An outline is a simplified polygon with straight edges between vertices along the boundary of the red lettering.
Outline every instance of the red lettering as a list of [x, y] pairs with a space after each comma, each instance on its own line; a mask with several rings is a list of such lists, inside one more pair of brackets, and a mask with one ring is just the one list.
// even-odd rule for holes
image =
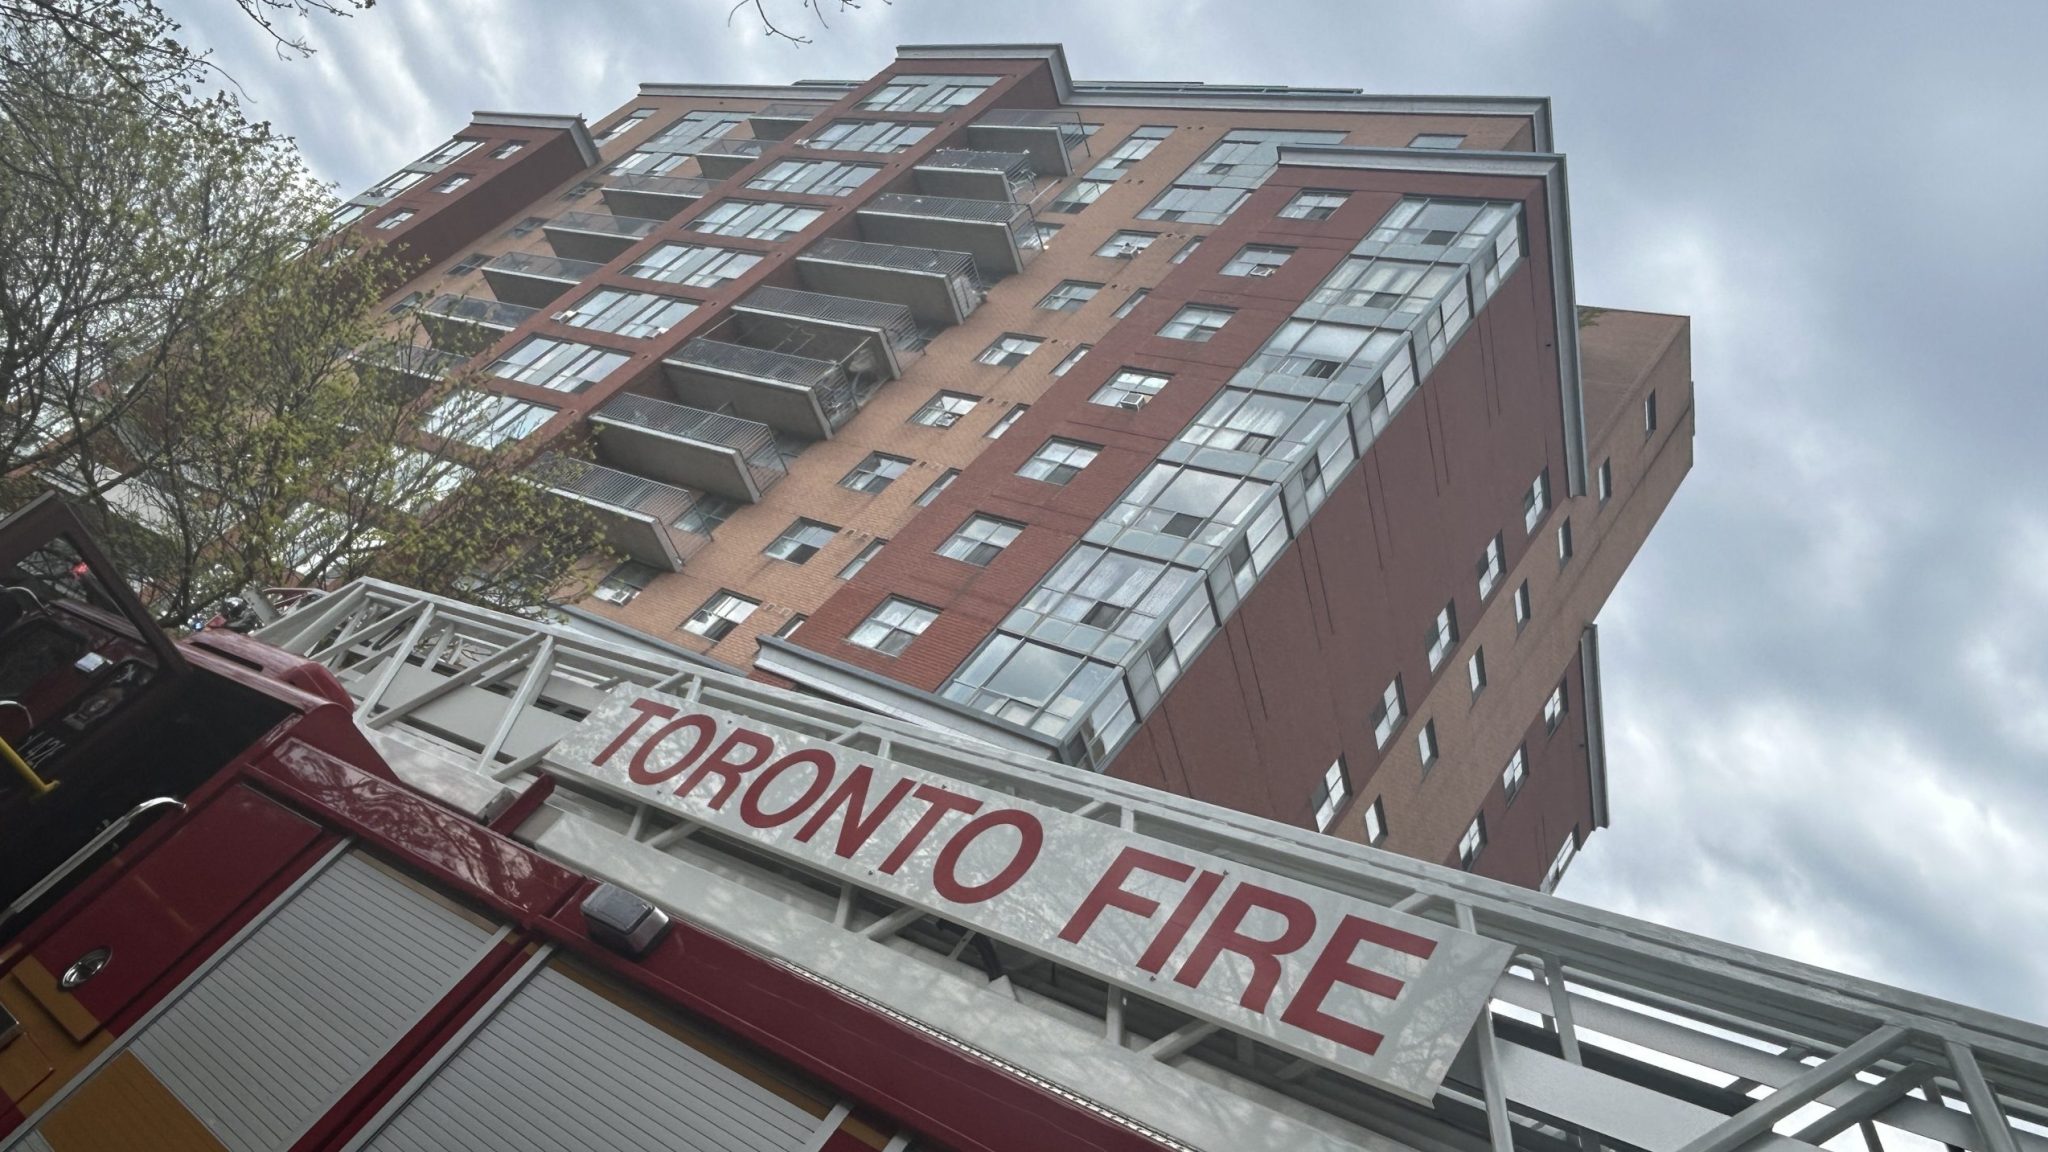
[[[1254, 973], [1239, 1001], [1243, 1007], [1262, 1013], [1283, 970], [1280, 958], [1301, 948], [1315, 932], [1315, 912], [1302, 900], [1244, 882], [1235, 888], [1174, 979], [1187, 987], [1198, 987], [1219, 955], [1227, 950], [1250, 960]], [[1265, 941], [1245, 934], [1239, 930], [1245, 917], [1254, 907], [1280, 914], [1287, 924], [1277, 938]]]
[[[676, 789], [676, 795], [688, 795], [706, 776], [715, 775], [720, 778], [720, 783], [708, 802], [712, 809], [719, 810], [741, 783], [742, 776], [762, 766], [774, 751], [774, 741], [766, 735], [746, 729], [735, 729], [726, 738]], [[745, 759], [733, 760], [728, 758], [736, 749], [741, 751]]]
[[[710, 716], [699, 713], [675, 719], [660, 729], [637, 749], [628, 762], [628, 776], [633, 782], [644, 785], [660, 784], [674, 777], [702, 755], [716, 731], [716, 723]], [[651, 772], [645, 766], [650, 754], [672, 734], [684, 728], [695, 730], [695, 738], [688, 750], [674, 759], [666, 768]]]
[[1224, 878], [1220, 873], [1202, 871], [1137, 963], [1143, 971], [1158, 973], [1185, 936]]
[[1123, 885], [1133, 872], [1140, 870], [1183, 883], [1196, 872], [1194, 866], [1133, 847], [1125, 847], [1109, 866], [1059, 934], [1059, 940], [1078, 944], [1106, 908], [1116, 908], [1148, 920], [1160, 910], [1157, 902], [1124, 889]]
[[[1010, 888], [1025, 874], [1037, 857], [1043, 845], [1044, 831], [1039, 821], [1029, 813], [1013, 809], [1000, 809], [976, 817], [951, 838], [942, 850], [934, 864], [933, 883], [939, 894], [950, 901], [964, 904], [984, 901]], [[956, 869], [961, 856], [976, 837], [999, 825], [1016, 828], [1020, 838], [1018, 849], [1009, 862], [990, 879], [978, 885], [963, 885], [958, 878]]]
[[596, 766], [603, 766], [625, 744], [629, 741], [652, 719], [673, 717], [677, 710], [671, 706], [645, 699], [636, 699], [628, 706], [639, 714], [590, 762]]
[[1340, 922], [1281, 1015], [1281, 1021], [1368, 1054], [1375, 1054], [1383, 1035], [1323, 1011], [1321, 1006], [1333, 987], [1341, 984], [1392, 1000], [1400, 993], [1404, 981], [1352, 963], [1351, 957], [1359, 942], [1368, 942], [1427, 959], [1433, 952], [1436, 942], [1407, 932], [1347, 914]]
[[971, 814], [983, 807], [980, 801], [953, 793], [932, 785], [918, 784], [912, 795], [927, 802], [929, 807], [880, 865], [880, 871], [886, 874], [894, 874], [922, 844], [937, 825], [947, 814], [954, 812]]
[[871, 765], [859, 764], [839, 785], [796, 834], [796, 841], [808, 843], [836, 811], [844, 809], [846, 814], [840, 826], [834, 852], [841, 857], [850, 859], [860, 850], [914, 786], [914, 780], [899, 777], [872, 810], [863, 813], [874, 771]]
[[[804, 749], [789, 754], [762, 771], [753, 781], [741, 798], [740, 815], [747, 824], [759, 828], [775, 827], [787, 822], [816, 802], [831, 783], [836, 771], [836, 762], [830, 753], [821, 749]], [[799, 797], [782, 809], [771, 812], [761, 807], [761, 797], [772, 783], [787, 771], [809, 764], [813, 773], [812, 780]]]

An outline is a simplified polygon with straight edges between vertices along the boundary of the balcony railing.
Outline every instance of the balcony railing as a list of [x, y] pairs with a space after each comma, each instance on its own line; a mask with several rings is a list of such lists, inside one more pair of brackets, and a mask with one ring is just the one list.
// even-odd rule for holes
[[395, 342], [380, 342], [367, 345], [351, 354], [351, 359], [370, 368], [385, 370], [422, 380], [437, 381], [444, 379], [469, 361], [469, 356], [441, 350], [425, 345]]
[[702, 498], [700, 493], [586, 461], [573, 460], [550, 454], [536, 462], [534, 476], [551, 490], [563, 496], [597, 506], [619, 515], [627, 522], [613, 526], [611, 543], [641, 562], [674, 570], [712, 539], [709, 534], [676, 527]]
[[733, 456], [752, 481], [753, 496], [773, 486], [787, 473], [771, 427], [765, 423], [631, 393], [619, 393], [592, 415], [595, 420], [608, 421], [701, 444]]
[[829, 105], [824, 103], [777, 102], [748, 114], [755, 136], [767, 140], [781, 140], [823, 112]]
[[963, 149], [941, 149], [931, 153], [917, 164], [915, 169], [919, 190], [938, 195], [1028, 202], [1036, 175], [1031, 155], [1024, 152], [1005, 152]]
[[1032, 215], [1027, 206], [1013, 203], [954, 197], [900, 194], [876, 195], [862, 210], [888, 214], [980, 224], [1000, 224], [1020, 234], [1028, 229]]
[[973, 259], [969, 253], [910, 246], [831, 238], [815, 241], [798, 259], [815, 259], [879, 269], [959, 277], [971, 282], [979, 280]]
[[632, 173], [622, 173], [608, 177], [601, 195], [617, 219], [635, 219], [637, 214], [651, 211], [662, 214], [663, 218], [671, 217], [689, 204], [709, 194], [717, 185], [716, 181], [702, 178]]
[[967, 141], [975, 147], [1002, 150], [1023, 150], [1031, 153], [1037, 172], [1066, 176], [1074, 170], [1068, 154], [1077, 147], [1086, 148], [1087, 136], [1077, 112], [1065, 110], [1029, 109], [994, 109], [984, 113], [967, 127]]
[[608, 261], [650, 234], [662, 224], [660, 220], [603, 213], [574, 211], [564, 213], [544, 225], [543, 230], [558, 256], [578, 260]]
[[761, 156], [771, 142], [759, 139], [722, 139], [714, 142], [697, 151], [696, 156], [699, 167], [706, 177], [715, 181], [726, 179]]
[[832, 325], [876, 331], [894, 347], [907, 350], [915, 347], [919, 338], [918, 326], [909, 309], [900, 304], [763, 285], [749, 293], [735, 304], [736, 311], [760, 313], [796, 319], [813, 320]]
[[853, 376], [838, 362], [699, 337], [691, 340], [665, 362], [672, 371], [765, 382], [811, 393], [824, 426], [794, 416], [786, 421], [764, 416], [764, 422], [822, 437], [841, 425], [858, 409], [859, 397]]
[[535, 253], [511, 252], [494, 257], [481, 268], [495, 295], [507, 302], [536, 307], [546, 306], [562, 294], [566, 289], [582, 282], [602, 269], [603, 263]]
[[458, 322], [503, 331], [512, 331], [537, 312], [537, 308], [485, 298], [450, 293], [439, 295], [429, 302], [418, 307], [416, 312], [424, 318]]
[[1011, 181], [1029, 184], [1035, 177], [1029, 154], [1020, 152], [1004, 152], [964, 149], [938, 149], [919, 162], [918, 167], [945, 169], [1000, 172]]
[[1028, 205], [1016, 202], [927, 195], [880, 194], [857, 210], [865, 238], [873, 242], [895, 242], [969, 252], [983, 274], [1003, 275], [1020, 271], [1028, 254], [1037, 247], [1034, 219]]
[[920, 323], [935, 327], [962, 322], [979, 304], [983, 295], [973, 257], [965, 252], [833, 238], [818, 240], [797, 256], [798, 269], [808, 287], [835, 294], [887, 299], [906, 306]]
[[1087, 136], [1078, 112], [1069, 110], [1041, 109], [992, 109], [985, 112], [974, 121], [974, 126], [1058, 128], [1068, 140], [1070, 147], [1085, 141]]

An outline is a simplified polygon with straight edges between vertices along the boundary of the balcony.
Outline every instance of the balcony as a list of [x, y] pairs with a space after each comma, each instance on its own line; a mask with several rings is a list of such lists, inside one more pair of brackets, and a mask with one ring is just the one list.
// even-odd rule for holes
[[485, 298], [454, 294], [442, 294], [414, 309], [437, 346], [445, 350], [474, 353], [503, 335], [512, 331], [537, 312], [538, 308]]
[[771, 427], [759, 422], [630, 393], [621, 393], [590, 415], [591, 422], [599, 427], [598, 453], [610, 465], [671, 484], [713, 492], [753, 503], [786, 474]]
[[936, 328], [960, 323], [979, 306], [984, 294], [980, 288], [973, 257], [967, 253], [829, 238], [818, 240], [796, 257], [796, 266], [806, 288], [819, 292], [893, 302], [907, 307], [920, 325]]
[[722, 139], [712, 143], [696, 153], [697, 163], [704, 177], [712, 181], [723, 181], [762, 156], [770, 142], [758, 139]]
[[350, 359], [373, 374], [383, 375], [396, 382], [405, 390], [417, 395], [431, 385], [445, 379], [470, 361], [468, 355], [434, 348], [426, 345], [398, 342], [380, 342], [367, 345], [350, 354]]
[[699, 493], [601, 465], [549, 455], [536, 462], [534, 476], [554, 494], [589, 505], [605, 514], [608, 545], [638, 561], [667, 571], [680, 571], [686, 559], [712, 540], [708, 534], [685, 530], [675, 525], [702, 499]]
[[768, 105], [749, 115], [750, 124], [755, 138], [767, 141], [781, 141], [823, 112], [829, 105], [825, 103], [802, 103], [782, 102]]
[[718, 183], [714, 180], [678, 176], [625, 173], [609, 176], [600, 193], [609, 211], [619, 218], [642, 218], [650, 220], [668, 220], [709, 193]]
[[658, 220], [589, 212], [567, 212], [543, 225], [544, 234], [558, 257], [601, 264], [609, 262], [652, 233], [662, 222]]
[[858, 410], [859, 398], [854, 377], [838, 362], [699, 337], [686, 343], [675, 355], [663, 361], [664, 374], [681, 402], [700, 408], [728, 409], [738, 416], [810, 439], [826, 439]]
[[932, 195], [989, 200], [1028, 202], [1035, 176], [1031, 155], [1020, 152], [995, 152], [960, 149], [939, 149], [927, 155], [913, 170], [919, 192]]
[[967, 252], [983, 274], [999, 276], [1022, 271], [1028, 253], [1036, 249], [1035, 223], [1028, 207], [1017, 203], [935, 196], [880, 194], [856, 211], [863, 239], [875, 242]]
[[1085, 147], [1087, 138], [1077, 112], [1060, 110], [1022, 109], [995, 109], [987, 112], [967, 127], [966, 137], [972, 148], [1003, 152], [1026, 152], [1032, 157], [1035, 171], [1060, 176], [1072, 175], [1070, 152], [1077, 146]]
[[837, 361], [861, 381], [876, 382], [898, 378], [922, 344], [917, 322], [907, 307], [893, 303], [764, 285], [734, 303], [729, 324], [741, 332], [747, 345]]
[[500, 301], [537, 308], [548, 306], [564, 293], [602, 269], [603, 263], [583, 260], [566, 259], [539, 254], [514, 252], [502, 254], [489, 260], [481, 269], [485, 279]]

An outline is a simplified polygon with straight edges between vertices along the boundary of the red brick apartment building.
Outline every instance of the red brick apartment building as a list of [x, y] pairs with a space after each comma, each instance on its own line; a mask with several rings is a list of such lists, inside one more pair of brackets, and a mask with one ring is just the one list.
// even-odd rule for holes
[[392, 295], [432, 335], [393, 363], [431, 377], [472, 361], [489, 369], [490, 423], [464, 433], [480, 449], [594, 428], [599, 463], [557, 490], [604, 510], [627, 558], [570, 617], [615, 641], [683, 649], [785, 686], [1529, 886], [1549, 887], [1607, 813], [1596, 614], [1690, 467], [1693, 417], [1687, 318], [1577, 306], [1564, 167], [1544, 99], [1378, 96], [1347, 89], [1073, 81], [1058, 45], [910, 46], [868, 80], [784, 85], [649, 84], [590, 130], [580, 118], [479, 113], [445, 145], [349, 203], [347, 222], [409, 250], [424, 270]]

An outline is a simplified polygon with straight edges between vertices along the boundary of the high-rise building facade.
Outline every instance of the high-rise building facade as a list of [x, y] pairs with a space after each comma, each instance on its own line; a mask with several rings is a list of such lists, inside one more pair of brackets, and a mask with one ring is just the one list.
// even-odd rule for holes
[[1596, 614], [1690, 466], [1693, 422], [1686, 319], [1577, 306], [1564, 172], [1544, 100], [1372, 96], [1349, 90], [1072, 81], [1058, 46], [911, 46], [868, 81], [767, 87], [653, 83], [590, 131], [576, 118], [480, 114], [445, 146], [350, 203], [353, 226], [404, 247], [424, 268], [391, 301], [415, 309], [433, 343], [407, 350], [406, 369], [439, 376], [468, 361], [487, 368], [489, 424], [462, 426], [473, 447], [530, 451], [571, 430], [594, 429], [598, 464], [554, 479], [561, 494], [602, 509], [625, 560], [571, 614], [820, 695], [1503, 879], [1548, 888], [1606, 814]]

